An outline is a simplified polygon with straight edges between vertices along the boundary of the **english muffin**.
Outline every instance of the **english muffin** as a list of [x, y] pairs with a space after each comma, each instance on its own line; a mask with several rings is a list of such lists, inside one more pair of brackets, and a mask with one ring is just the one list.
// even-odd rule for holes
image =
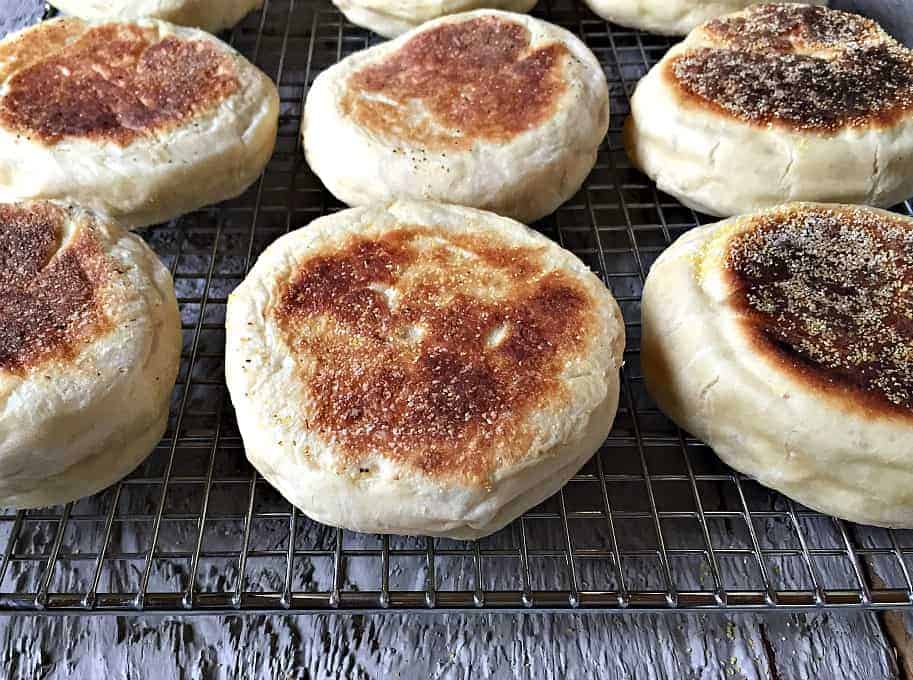
[[662, 410], [685, 429], [709, 444], [726, 463], [812, 508], [859, 523], [913, 528], [913, 277], [913, 220], [873, 208], [812, 204], [794, 204], [696, 229], [679, 239], [654, 264], [644, 288], [641, 362], [646, 385]]
[[856, 15], [820, 7], [766, 4], [703, 25], [670, 52], [639, 84], [632, 100], [624, 138], [629, 157], [664, 190], [692, 208], [717, 216], [740, 214], [790, 201], [825, 201], [890, 206], [913, 194], [913, 55], [871, 21]]
[[428, 21], [448, 15], [484, 8], [520, 12], [527, 12], [535, 6], [537, 0], [440, 0], [434, 3], [428, 3], [421, 0], [332, 0], [349, 21], [388, 38], [396, 37]]
[[161, 222], [197, 208], [238, 195], [258, 177], [273, 151], [278, 122], [278, 95], [273, 82], [235, 51], [207, 33], [151, 20], [128, 23], [96, 23], [71, 18], [48, 21], [0, 41], [0, 200], [57, 199], [82, 205], [113, 216], [126, 226], [136, 227]]
[[[684, 35], [706, 21], [744, 9], [764, 0], [584, 0], [592, 11], [604, 19], [620, 25], [654, 33], [669, 35]], [[827, 5], [827, 0], [792, 0], [804, 4]]]
[[132, 20], [143, 18], [153, 18], [184, 26], [195, 27], [214, 33], [232, 27], [251, 11], [262, 6], [262, 0], [52, 0], [49, 4], [70, 15], [91, 20], [107, 19]]
[[65, 502], [94, 493], [129, 473], [150, 453], [165, 431], [181, 350], [180, 318], [170, 275], [151, 249], [140, 239], [103, 217], [81, 209], [47, 202], [0, 204], [0, 506], [35, 507]]
[[310, 166], [336, 198], [354, 206], [399, 198], [424, 199], [482, 208], [528, 223], [551, 212], [575, 193], [593, 166], [608, 125], [609, 109], [606, 79], [594, 55], [566, 30], [524, 15], [485, 10], [432, 21], [398, 39], [355, 54], [320, 74], [308, 93], [302, 127], [304, 149]]
[[267, 249], [228, 302], [226, 376], [249, 460], [282, 494], [314, 520], [358, 531], [474, 538], [492, 533], [558, 490], [604, 442], [617, 407], [625, 328], [617, 305], [605, 286], [575, 256], [517, 222], [468, 208], [414, 201], [340, 211], [281, 238]]

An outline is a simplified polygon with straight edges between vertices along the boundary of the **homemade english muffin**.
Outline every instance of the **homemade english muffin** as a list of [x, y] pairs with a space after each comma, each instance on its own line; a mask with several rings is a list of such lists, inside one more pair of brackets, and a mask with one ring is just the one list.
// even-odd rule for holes
[[[584, 0], [592, 11], [604, 19], [620, 25], [654, 33], [669, 35], [685, 35], [703, 22], [750, 7], [764, 0]], [[827, 5], [827, 0], [787, 0], [806, 4]]]
[[52, 0], [49, 4], [68, 14], [85, 19], [132, 20], [143, 18], [153, 18], [184, 26], [195, 27], [214, 33], [233, 26], [241, 20], [246, 14], [262, 5], [262, 0]]
[[726, 463], [810, 507], [856, 522], [895, 527], [913, 526], [913, 219], [871, 208], [815, 204], [794, 204], [692, 230], [671, 246], [654, 264], [644, 288], [641, 365], [647, 386], [660, 408], [682, 427], [709, 444]]
[[474, 538], [494, 532], [562, 487], [604, 442], [616, 413], [625, 329], [617, 304], [603, 284], [572, 254], [517, 222], [478, 210], [432, 203], [400, 202], [346, 210], [318, 220], [272, 244], [228, 301], [226, 376], [249, 460], [294, 504], [317, 521], [358, 531]]
[[96, 492], [129, 473], [150, 453], [165, 431], [181, 350], [180, 318], [170, 275], [146, 243], [105, 218], [81, 209], [48, 202], [0, 204], [0, 506], [37, 507], [69, 501]]
[[270, 80], [231, 48], [206, 33], [153, 20], [101, 24], [71, 18], [48, 21], [0, 41], [0, 200], [59, 199], [107, 213], [127, 226], [137, 227], [164, 221], [200, 207], [238, 195], [258, 177], [273, 151], [278, 121], [278, 93]]
[[631, 101], [632, 114], [626, 123], [624, 139], [630, 158], [665, 191], [694, 209], [714, 215], [727, 216], [797, 200], [855, 203], [889, 207], [913, 194], [913, 53], [892, 39], [874, 22], [856, 15], [820, 7], [766, 4], [703, 25], [672, 50], [641, 81]]
[[396, 37], [424, 23], [443, 16], [485, 8], [519, 12], [527, 12], [535, 6], [537, 0], [440, 0], [434, 3], [428, 3], [421, 0], [332, 0], [349, 21], [388, 38]]
[[593, 54], [566, 30], [524, 15], [485, 10], [432, 21], [398, 39], [355, 54], [320, 74], [306, 99], [302, 131], [305, 154], [312, 169], [336, 197], [352, 206], [403, 198], [426, 199], [486, 209], [526, 222], [545, 216], [574, 194], [594, 165], [598, 147], [608, 128], [609, 106], [605, 76]]

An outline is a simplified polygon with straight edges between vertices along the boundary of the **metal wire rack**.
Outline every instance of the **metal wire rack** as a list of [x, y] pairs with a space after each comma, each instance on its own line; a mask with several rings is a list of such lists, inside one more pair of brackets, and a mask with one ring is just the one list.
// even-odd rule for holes
[[326, 0], [266, 0], [263, 8], [236, 27], [227, 39], [279, 83], [282, 105], [278, 148], [263, 177], [243, 197], [146, 231], [144, 235], [173, 272], [182, 312], [185, 348], [168, 431], [152, 456], [131, 476], [103, 493], [65, 506], [18, 512], [0, 510], [0, 611], [59, 613], [413, 610], [707, 610], [913, 607], [913, 532], [858, 527], [805, 509], [725, 467], [706, 447], [682, 433], [659, 412], [643, 388], [638, 359], [640, 292], [651, 263], [669, 243], [704, 219], [658, 191], [629, 165], [619, 141], [634, 83], [669, 47], [671, 41], [610, 26], [573, 0], [545, 1], [534, 13], [578, 33], [605, 66], [612, 99], [612, 126], [586, 187], [538, 228], [577, 254], [606, 280], [623, 309], [629, 338], [619, 413], [612, 433], [597, 455], [561, 492], [492, 537], [476, 542], [356, 534], [316, 524], [293, 509], [248, 466], [223, 378], [224, 315], [227, 298], [259, 254], [276, 237], [340, 206], [323, 188], [304, 162], [298, 143], [301, 109], [309, 85], [320, 71], [346, 55], [376, 42], [377, 37], [348, 23]]

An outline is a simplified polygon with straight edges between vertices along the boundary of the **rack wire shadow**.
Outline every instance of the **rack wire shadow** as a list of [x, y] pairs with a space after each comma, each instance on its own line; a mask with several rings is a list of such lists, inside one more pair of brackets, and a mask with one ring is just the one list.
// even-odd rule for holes
[[[591, 461], [562, 491], [497, 534], [477, 542], [357, 534], [320, 525], [299, 514], [248, 466], [223, 378], [224, 319], [227, 297], [263, 249], [280, 235], [342, 207], [324, 189], [305, 163], [297, 140], [303, 100], [315, 75], [341, 58], [378, 41], [377, 37], [348, 23], [324, 0], [270, 0], [230, 33], [229, 41], [278, 82], [282, 101], [277, 151], [260, 181], [242, 197], [143, 232], [174, 274], [182, 314], [184, 349], [168, 432], [152, 456], [131, 476], [103, 493], [65, 506], [26, 511], [0, 511], [0, 612], [86, 613], [163, 612], [450, 610], [773, 610], [827, 607], [913, 607], [913, 533], [856, 526], [810, 511], [726, 468], [706, 447], [682, 433], [658, 411], [644, 389], [639, 366], [640, 298], [643, 281], [653, 261], [673, 240], [706, 219], [661, 193], [627, 162], [619, 135], [634, 84], [671, 46], [670, 40], [609, 26], [572, 0], [545, 2], [534, 13], [577, 33], [601, 60], [610, 84], [613, 124], [584, 189], [536, 227], [578, 255], [609, 284], [623, 310], [628, 336], [620, 408], [612, 434]], [[910, 203], [897, 209], [913, 215]]]

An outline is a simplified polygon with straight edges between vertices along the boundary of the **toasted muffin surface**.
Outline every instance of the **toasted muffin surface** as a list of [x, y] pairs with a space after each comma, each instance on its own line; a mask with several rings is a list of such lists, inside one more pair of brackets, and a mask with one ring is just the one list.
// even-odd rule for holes
[[238, 91], [239, 85], [232, 59], [209, 41], [183, 39], [175, 35], [160, 36], [155, 25], [143, 26], [126, 23], [91, 25], [77, 19], [65, 19], [36, 28], [4, 46], [0, 56], [1, 72], [6, 76], [6, 91], [0, 99], [0, 124], [17, 134], [51, 145], [66, 139], [108, 140], [124, 146], [139, 138], [162, 133], [201, 115]]
[[689, 37], [686, 49], [664, 64], [664, 76], [689, 104], [760, 126], [774, 125], [788, 129], [831, 133], [849, 127], [890, 126], [913, 109], [913, 52], [898, 44], [874, 22], [857, 15], [816, 6], [765, 3], [740, 13], [708, 22]]
[[306, 258], [280, 287], [272, 314], [291, 353], [299, 358], [299, 374], [307, 393], [307, 425], [337, 445], [348, 467], [375, 453], [431, 476], [458, 477], [466, 481], [487, 479], [497, 466], [514, 463], [512, 452], [525, 451], [528, 412], [569, 398], [560, 376], [566, 361], [589, 351], [585, 337], [596, 332], [592, 293], [565, 272], [544, 269], [542, 249], [512, 247], [487, 235], [476, 237], [428, 227], [404, 226], [372, 238], [352, 238], [343, 248]]
[[808, 389], [845, 402], [843, 406], [913, 417], [913, 228], [910, 221], [881, 212], [849, 207], [799, 206], [747, 219], [740, 232], [728, 243], [725, 259], [726, 279], [732, 292], [727, 304], [742, 317], [742, 327], [759, 354], [807, 385]]
[[70, 218], [65, 208], [46, 203], [0, 204], [0, 370], [20, 375], [48, 361], [66, 362], [79, 353], [83, 345], [90, 343], [105, 332], [110, 325], [103, 306], [116, 302], [105, 284], [117, 274], [115, 263], [105, 256], [90, 226], [84, 222], [62, 243], [64, 223]]
[[[530, 48], [530, 31], [523, 25], [498, 16], [481, 16], [467, 21], [445, 24], [418, 34], [380, 62], [363, 67], [349, 78], [348, 91], [342, 101], [342, 110], [361, 125], [379, 134], [422, 144], [433, 150], [468, 149], [478, 139], [493, 142], [503, 142], [539, 124], [551, 115], [558, 100], [567, 87], [563, 77], [563, 61], [570, 53], [562, 43], [554, 42]], [[416, 108], [422, 109], [427, 117], [416, 124]]]

